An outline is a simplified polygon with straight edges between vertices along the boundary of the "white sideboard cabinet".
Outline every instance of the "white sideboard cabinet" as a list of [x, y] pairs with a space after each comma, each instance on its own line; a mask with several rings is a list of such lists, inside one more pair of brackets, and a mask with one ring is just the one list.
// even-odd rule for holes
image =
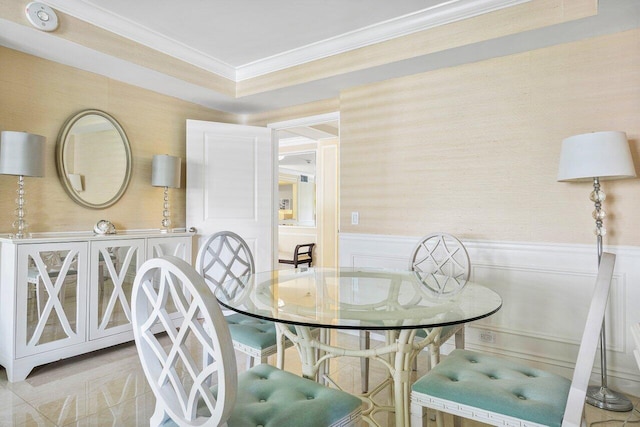
[[8, 380], [12, 382], [24, 380], [34, 367], [121, 343], [133, 340], [131, 324], [131, 291], [136, 272], [145, 260], [164, 255], [175, 255], [191, 263], [193, 234], [186, 232], [161, 233], [157, 231], [129, 231], [111, 235], [99, 235], [84, 233], [43, 233], [32, 238], [16, 239], [0, 236], [0, 364], [6, 368]]

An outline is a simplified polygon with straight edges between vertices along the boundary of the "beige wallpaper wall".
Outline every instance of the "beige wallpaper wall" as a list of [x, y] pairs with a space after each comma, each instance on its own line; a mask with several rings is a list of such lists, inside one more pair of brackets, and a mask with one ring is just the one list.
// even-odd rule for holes
[[[640, 172], [640, 29], [621, 33], [387, 81], [343, 91], [340, 98], [341, 126], [340, 180], [341, 232], [419, 236], [434, 231], [451, 232], [467, 239], [585, 243], [594, 241], [590, 184], [556, 183], [559, 151], [562, 139], [575, 134], [603, 130], [622, 130], [627, 132], [638, 171]], [[604, 182], [603, 188], [608, 195], [604, 208], [610, 214], [604, 223], [610, 232], [605, 242], [618, 245], [640, 245], [640, 179]], [[350, 214], [353, 210], [360, 212], [360, 225], [351, 225]]]
[[[44, 178], [26, 178], [27, 217], [31, 232], [91, 230], [99, 219], [110, 219], [120, 229], [158, 228], [162, 215], [162, 189], [150, 186], [152, 154], [169, 154], [185, 158], [185, 119], [191, 119], [232, 122], [236, 119], [229, 115], [128, 85], [97, 75], [0, 47], [0, 62], [2, 70], [0, 74], [0, 130], [14, 130], [40, 134], [46, 136], [46, 174]], [[124, 129], [131, 143], [133, 158], [132, 180], [124, 197], [116, 205], [104, 210], [91, 210], [75, 204], [64, 191], [58, 179], [55, 163], [55, 146], [58, 132], [68, 118], [79, 111], [88, 108], [103, 110], [115, 117]], [[0, 233], [11, 232], [17, 177], [0, 175]], [[173, 226], [185, 227], [185, 187], [170, 192]]]

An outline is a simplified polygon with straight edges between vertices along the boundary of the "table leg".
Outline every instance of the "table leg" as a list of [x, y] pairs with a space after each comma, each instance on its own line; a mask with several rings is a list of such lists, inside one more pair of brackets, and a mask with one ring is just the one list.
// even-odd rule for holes
[[396, 411], [395, 418], [396, 422], [396, 426], [409, 426], [409, 422], [410, 418], [409, 414], [410, 388], [411, 362], [413, 351], [411, 343], [414, 335], [411, 330], [403, 330], [398, 334], [397, 341], [398, 349], [395, 358], [393, 377], [394, 385], [394, 400]]

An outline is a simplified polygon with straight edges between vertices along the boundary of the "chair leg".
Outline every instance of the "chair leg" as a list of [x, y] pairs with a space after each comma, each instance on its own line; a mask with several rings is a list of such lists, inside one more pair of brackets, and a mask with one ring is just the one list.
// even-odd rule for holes
[[410, 403], [410, 427], [423, 427], [427, 425], [427, 419], [426, 421], [427, 412], [426, 408], [420, 405], [415, 403]]
[[431, 344], [430, 346], [429, 344], [430, 359], [430, 363], [429, 370], [434, 367], [439, 363], [440, 359], [440, 346]]
[[[361, 389], [363, 394], [368, 392], [369, 368], [369, 359], [365, 357], [360, 358], [361, 372]], [[360, 349], [362, 350], [370, 348], [370, 332], [361, 330], [360, 333]]]
[[282, 370], [284, 369], [285, 355], [285, 339], [284, 333], [283, 335], [277, 327], [276, 332], [277, 340], [276, 338], [277, 345], [276, 360], [276, 364], [277, 368]]
[[455, 336], [455, 345], [456, 349], [464, 349], [465, 345], [465, 331], [464, 324], [461, 328], [456, 331]]

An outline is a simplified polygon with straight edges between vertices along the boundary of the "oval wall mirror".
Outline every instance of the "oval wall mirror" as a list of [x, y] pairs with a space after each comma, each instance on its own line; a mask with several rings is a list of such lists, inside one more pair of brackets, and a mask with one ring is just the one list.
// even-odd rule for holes
[[132, 168], [132, 158], [130, 144], [124, 131], [117, 121], [107, 113], [97, 110], [84, 110], [71, 117], [65, 124], [59, 135], [56, 148], [56, 162], [59, 176], [64, 189], [75, 202], [85, 207], [96, 209], [104, 209], [116, 203], [123, 195], [130, 181]]

